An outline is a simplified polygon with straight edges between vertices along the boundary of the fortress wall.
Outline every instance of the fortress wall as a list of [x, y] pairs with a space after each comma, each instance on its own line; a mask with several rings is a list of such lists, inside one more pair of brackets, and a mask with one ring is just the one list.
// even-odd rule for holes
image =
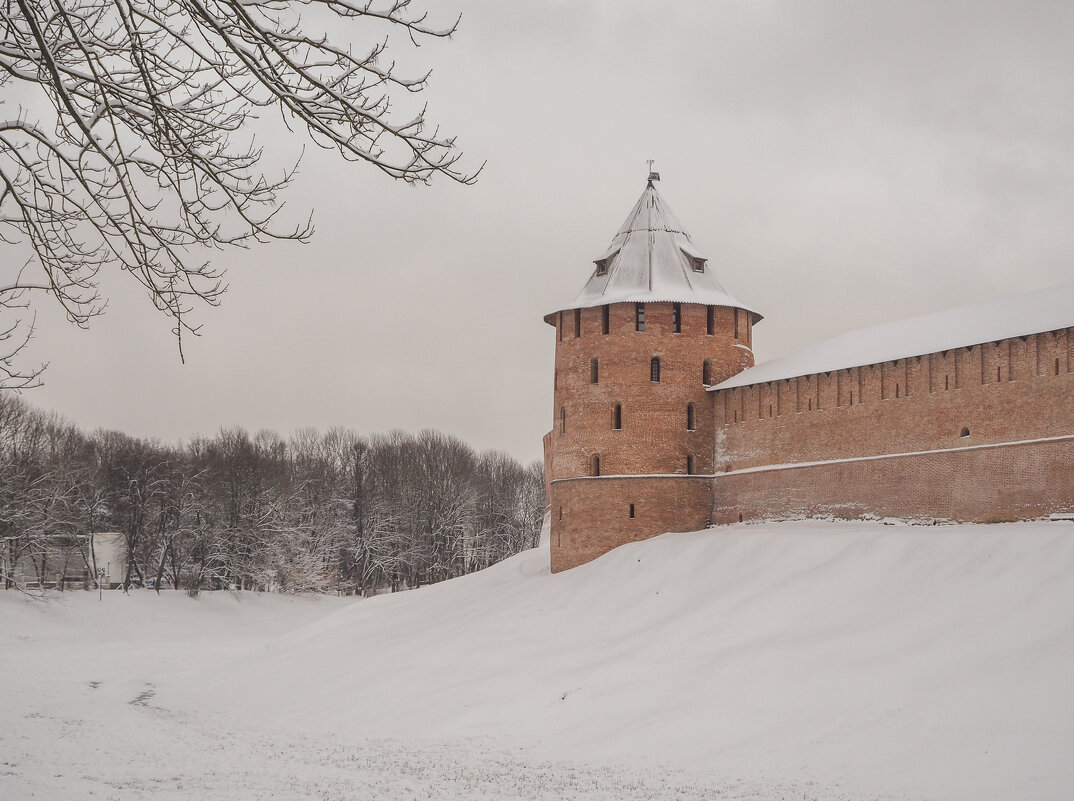
[[[713, 411], [717, 418], [715, 523], [752, 517], [843, 510], [890, 515], [977, 519], [1022, 515], [1018, 510], [1053, 510], [1074, 497], [1068, 477], [1074, 470], [1069, 450], [1049, 445], [958, 451], [954, 454], [734, 474], [755, 467], [965, 448], [1074, 434], [1074, 331], [1065, 329], [877, 364], [715, 392]], [[1045, 484], [1024, 477], [1050, 475]], [[1067, 459], [1048, 466], [1039, 459]]]
[[867, 458], [861, 461], [824, 463], [806, 466], [716, 476], [712, 522], [717, 524], [756, 519], [776, 519], [824, 515], [853, 518], [868, 514], [881, 517], [996, 522], [1039, 517], [1058, 512], [1074, 513], [1074, 437], [1062, 440], [975, 448], [886, 458]]
[[[708, 476], [671, 476], [667, 477], [612, 477], [554, 480], [550, 512], [552, 521], [551, 570], [557, 572], [591, 561], [619, 545], [642, 540], [670, 531], [692, 531], [707, 527], [712, 506], [712, 479]], [[634, 518], [630, 519], [630, 504], [634, 505]]]
[[[717, 434], [715, 473], [749, 467], [939, 449], [1074, 434], [1074, 335], [1071, 328], [895, 361], [713, 392]], [[969, 437], [960, 436], [964, 428], [969, 430]]]

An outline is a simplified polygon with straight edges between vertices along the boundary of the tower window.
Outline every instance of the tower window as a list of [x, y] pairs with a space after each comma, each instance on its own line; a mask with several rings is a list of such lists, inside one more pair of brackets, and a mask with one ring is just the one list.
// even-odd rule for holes
[[707, 386], [712, 384], [711, 377], [712, 379], [711, 370], [711, 362], [708, 358], [703, 361], [703, 384]]
[[558, 390], [558, 369], [554, 369], [554, 391]]
[[693, 403], [689, 403], [687, 406], [687, 431], [695, 431], [695, 407]]
[[714, 335], [715, 321], [715, 308], [711, 305], [707, 307], [707, 313], [706, 334], [710, 336]]
[[593, 455], [592, 460], [592, 476], [601, 476], [600, 459], [599, 455]]
[[581, 309], [574, 309], [574, 334], [575, 338], [581, 337]]
[[644, 303], [635, 303], [635, 323], [636, 331], [645, 331], [645, 307]]
[[681, 303], [674, 303], [672, 309], [673, 333], [682, 333], [681, 311]]
[[705, 271], [706, 260], [704, 259], [694, 257], [688, 257], [693, 271], [701, 273]]
[[610, 307], [606, 305], [602, 307], [602, 332], [605, 336], [609, 333], [610, 327]]
[[960, 438], [968, 438], [970, 435], [970, 431], [968, 427], [963, 427], [960, 432]]
[[739, 311], [736, 307], [734, 310], [734, 339], [738, 341], [740, 337], [739, 320]]
[[693, 475], [695, 471], [694, 455], [687, 455], [687, 474]]
[[596, 275], [601, 276], [607, 274], [608, 270], [608, 265], [609, 259], [603, 259], [595, 262], [596, 268]]
[[560, 412], [560, 431], [561, 435], [566, 433], [566, 412], [565, 407], [561, 407]]
[[563, 341], [564, 335], [564, 325], [563, 312], [561, 311], [558, 316], [559, 323], [558, 328], [558, 337], [559, 341]]
[[613, 430], [622, 430], [622, 405], [617, 403], [613, 408], [612, 425]]
[[661, 366], [659, 357], [654, 356], [651, 360], [650, 369], [650, 378], [652, 382], [660, 382], [661, 378]]
[[635, 506], [633, 503], [629, 505], [629, 519], [635, 519]]
[[599, 365], [598, 358], [595, 357], [591, 359], [590, 368], [590, 384], [597, 384], [599, 380]]

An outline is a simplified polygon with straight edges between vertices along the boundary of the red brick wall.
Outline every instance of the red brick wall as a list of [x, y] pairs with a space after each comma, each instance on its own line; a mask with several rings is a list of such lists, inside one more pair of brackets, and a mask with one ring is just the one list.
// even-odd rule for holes
[[[635, 331], [635, 303], [621, 303], [608, 306], [608, 334], [603, 334], [603, 306], [556, 314], [556, 347], [553, 428], [546, 443], [546, 473], [550, 479], [549, 505], [552, 512], [553, 565], [586, 562], [597, 553], [587, 545], [584, 556], [557, 553], [559, 548], [582, 548], [580, 535], [556, 545], [562, 539], [558, 514], [562, 491], [556, 480], [593, 475], [593, 456], [599, 456], [601, 475], [687, 474], [688, 456], [693, 458], [694, 474], [712, 474], [713, 417], [710, 396], [703, 383], [704, 360], [710, 361], [710, 383], [717, 383], [753, 364], [749, 312], [714, 306], [713, 335], [708, 334], [708, 306], [681, 303], [681, 333], [673, 331], [673, 303], [645, 303], [645, 331]], [[711, 507], [710, 495], [691, 501], [702, 506], [681, 509], [677, 517], [690, 523], [679, 524], [670, 519], [644, 536], [692, 525], [696, 519], [706, 523]], [[585, 542], [601, 542], [606, 550], [631, 533], [607, 527], [602, 516], [593, 517]], [[599, 482], [601, 497], [626, 510], [629, 495], [615, 495], [610, 485]], [[660, 382], [650, 381], [650, 361], [655, 355], [661, 359]], [[612, 428], [615, 404], [621, 405], [621, 430]], [[694, 404], [694, 430], [687, 430], [688, 404]], [[592, 359], [597, 359], [598, 382], [591, 382]], [[630, 531], [642, 531], [644, 526], [637, 522]], [[576, 502], [581, 489], [571, 489]]]
[[[692, 531], [707, 527], [712, 503], [712, 480], [709, 476], [683, 477], [591, 478], [558, 480], [552, 484], [551, 527], [551, 570], [557, 572], [588, 562], [622, 544], [641, 540], [670, 531]], [[630, 520], [630, 504], [634, 504], [635, 518]]]
[[[713, 392], [716, 429], [716, 474], [760, 466], [948, 449], [1074, 434], [1074, 331], [1066, 329], [846, 370]], [[965, 499], [949, 507], [953, 519], [1022, 516], [1037, 492], [1044, 509], [1071, 497], [1070, 484], [1055, 480], [1040, 489], [1028, 475], [1013, 471], [994, 448], [941, 458], [907, 457], [895, 463], [854, 462], [839, 466], [723, 476], [717, 480], [714, 521], [798, 513], [803, 509], [836, 512], [843, 508], [895, 516], [949, 516], [939, 499], [948, 490]], [[953, 470], [984, 471], [949, 477], [939, 483], [927, 466], [940, 463]], [[1068, 451], [1044, 447], [1039, 453], [1066, 454], [1067, 462], [1053, 464], [1054, 469], [1074, 472]], [[992, 492], [961, 494], [959, 480], [992, 488]], [[1015, 498], [1005, 506], [994, 498]], [[929, 494], [933, 484], [942, 495]], [[760, 502], [769, 493], [768, 508]]]
[[824, 515], [852, 518], [868, 514], [884, 517], [990, 522], [1032, 518], [1058, 512], [1074, 512], [1074, 436], [1063, 440], [935, 452], [919, 455], [878, 458], [716, 476], [712, 523]]
[[[1068, 329], [878, 364], [713, 392], [717, 430], [716, 473], [756, 466], [928, 450], [1074, 434], [1074, 334]], [[970, 437], [960, 437], [963, 427], [969, 429]]]

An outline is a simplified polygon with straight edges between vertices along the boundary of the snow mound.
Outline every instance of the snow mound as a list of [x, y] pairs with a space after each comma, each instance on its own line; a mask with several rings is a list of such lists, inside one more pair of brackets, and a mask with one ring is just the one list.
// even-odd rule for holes
[[629, 759], [728, 776], [809, 777], [865, 791], [972, 799], [1064, 798], [1074, 779], [1069, 753], [1074, 735], [1074, 528], [1069, 522], [927, 527], [811, 521], [729, 527], [662, 537], [617, 549], [591, 564], [551, 576], [546, 545], [477, 574], [397, 596], [382, 596], [345, 607], [227, 666], [159, 687], [158, 704], [169, 709], [211, 709], [225, 720], [253, 720], [293, 731], [330, 731], [352, 737], [452, 740], [476, 738], [555, 759], [622, 762]]

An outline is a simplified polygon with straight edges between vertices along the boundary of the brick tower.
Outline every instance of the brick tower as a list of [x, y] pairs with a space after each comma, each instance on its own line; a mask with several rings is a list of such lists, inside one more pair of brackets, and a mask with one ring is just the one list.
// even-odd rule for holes
[[551, 521], [551, 565], [554, 573], [589, 561], [620, 545], [670, 531], [694, 530], [710, 524], [715, 445], [712, 394], [705, 389], [754, 364], [751, 330], [762, 315], [738, 302], [724, 290], [706, 259], [653, 185], [660, 175], [650, 172], [646, 188], [572, 304], [544, 318], [556, 328], [554, 425], [544, 441], [546, 474]]

